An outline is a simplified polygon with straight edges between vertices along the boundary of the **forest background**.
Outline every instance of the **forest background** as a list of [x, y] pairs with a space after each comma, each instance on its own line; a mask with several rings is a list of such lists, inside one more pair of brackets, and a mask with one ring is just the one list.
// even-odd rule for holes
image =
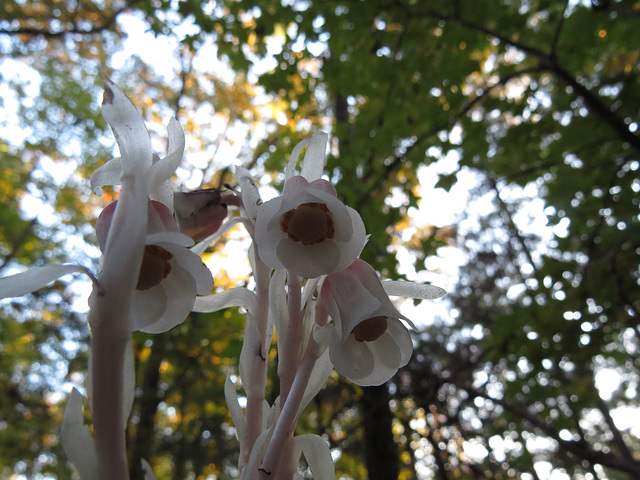
[[[333, 135], [326, 173], [346, 203], [360, 211], [371, 238], [362, 256], [386, 277], [433, 282], [451, 291], [441, 305], [402, 305], [419, 326], [413, 359], [386, 385], [361, 389], [334, 375], [303, 416], [299, 430], [321, 434], [330, 445], [338, 478], [379, 480], [442, 479], [640, 479], [639, 369], [640, 365], [639, 208], [640, 2], [630, 0], [554, 1], [526, 0], [270, 0], [242, 1], [4, 0], [0, 12], [0, 275], [53, 261], [74, 262], [96, 269], [99, 254], [92, 225], [109, 196], [91, 197], [87, 178], [114, 153], [114, 142], [100, 114], [101, 78], [108, 75], [142, 110], [154, 136], [175, 115], [187, 133], [186, 163], [175, 178], [178, 189], [234, 185], [231, 165], [247, 166], [267, 192], [282, 185], [281, 173], [293, 145], [320, 128]], [[225, 376], [234, 373], [241, 345], [242, 315], [230, 310], [214, 314], [196, 314], [165, 335], [134, 335], [138, 389], [128, 433], [134, 479], [140, 478], [139, 458], [149, 459], [160, 479], [233, 479], [238, 450], [222, 393]], [[73, 384], [82, 388], [87, 363], [86, 284], [68, 279], [26, 297], [3, 302], [0, 309], [0, 477], [14, 479], [66, 479], [74, 476], [58, 442], [64, 402]], [[246, 282], [247, 267], [236, 259], [246, 244], [239, 229], [204, 255], [219, 288]], [[157, 135], [156, 152], [165, 148]]]

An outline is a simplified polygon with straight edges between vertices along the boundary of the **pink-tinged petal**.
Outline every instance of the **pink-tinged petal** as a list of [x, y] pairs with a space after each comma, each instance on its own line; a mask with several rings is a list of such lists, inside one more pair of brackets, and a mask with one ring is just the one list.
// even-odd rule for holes
[[174, 195], [174, 205], [176, 217], [180, 228], [180, 231], [197, 241], [201, 240], [215, 233], [221, 226], [223, 222], [227, 217], [227, 205], [222, 202], [222, 197], [220, 191], [216, 189], [207, 189], [191, 192], [176, 192]]
[[65, 408], [61, 432], [61, 442], [68, 459], [75, 467], [78, 471], [82, 480], [92, 480], [98, 478], [98, 464], [94, 441], [88, 428], [84, 423], [82, 395], [74, 388], [69, 397]]
[[96, 170], [91, 177], [90, 183], [92, 192], [97, 195], [102, 195], [102, 187], [109, 185], [120, 185], [120, 180], [122, 172], [122, 167], [121, 158], [117, 157], [108, 161]]
[[133, 104], [119, 89], [115, 84], [108, 79], [104, 79], [104, 96], [102, 108], [103, 115], [113, 131], [121, 152], [122, 172], [122, 177], [133, 175], [144, 174], [152, 165], [152, 155], [150, 138], [141, 114]]
[[98, 242], [100, 250], [104, 252], [106, 245], [110, 226], [116, 209], [117, 201], [111, 203], [104, 208], [99, 215], [97, 220], [95, 229]]
[[162, 232], [166, 231], [173, 232], [178, 232], [178, 227], [172, 212], [166, 205], [158, 201], [150, 200], [148, 208], [148, 220], [147, 233], [148, 235], [156, 232]]
[[323, 179], [318, 179], [309, 183], [310, 187], [323, 191], [333, 196], [333, 197], [337, 197], [337, 192], [334, 186], [329, 182]]
[[343, 341], [347, 339], [352, 330], [363, 320], [376, 316], [381, 306], [381, 299], [375, 297], [365, 288], [350, 268], [341, 272], [329, 274], [326, 278], [321, 291], [321, 299], [328, 313], [340, 328]]
[[208, 295], [213, 288], [213, 281], [211, 272], [202, 261], [199, 256], [182, 247], [167, 243], [160, 243], [159, 246], [171, 253], [174, 257], [175, 261], [194, 278], [196, 285], [196, 291], [198, 295]]
[[76, 265], [56, 264], [37, 268], [33, 268], [21, 273], [0, 278], [0, 299], [21, 296], [39, 289], [65, 275], [73, 273], [83, 273], [96, 280], [87, 268]]

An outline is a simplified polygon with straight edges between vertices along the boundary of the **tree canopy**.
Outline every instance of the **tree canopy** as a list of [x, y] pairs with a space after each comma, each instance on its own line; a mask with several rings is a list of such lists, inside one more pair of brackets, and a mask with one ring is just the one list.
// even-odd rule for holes
[[[326, 174], [347, 203], [359, 211], [371, 236], [362, 256], [386, 277], [450, 282], [446, 312], [435, 315], [425, 305], [411, 309], [422, 314], [413, 360], [387, 386], [361, 389], [335, 376], [306, 412], [300, 428], [325, 436], [335, 456], [337, 477], [380, 479], [526, 478], [631, 479], [640, 477], [639, 381], [640, 235], [639, 210], [640, 2], [633, 0], [572, 1], [512, 0], [413, 0], [105, 1], [9, 0], [0, 4], [0, 201], [0, 273], [58, 260], [98, 266], [93, 227], [102, 201], [91, 196], [87, 178], [114, 153], [99, 108], [102, 76], [109, 77], [140, 105], [149, 124], [160, 126], [175, 115], [187, 131], [187, 168], [179, 169], [175, 185], [185, 189], [235, 183], [229, 166], [244, 165], [266, 186], [281, 187], [281, 173], [293, 145], [317, 129], [329, 130], [333, 139]], [[138, 389], [129, 431], [134, 466], [147, 457], [162, 478], [233, 478], [236, 452], [232, 425], [224, 404], [223, 387], [227, 373], [233, 374], [241, 344], [242, 318], [233, 310], [218, 314], [192, 314], [189, 320], [163, 336], [135, 336]], [[83, 382], [89, 332], [77, 302], [78, 288], [68, 281], [1, 305], [0, 316], [0, 475], [18, 478], [72, 478], [58, 441], [65, 387]], [[465, 207], [444, 224], [433, 220], [451, 205], [426, 203], [433, 189], [448, 203], [454, 200], [444, 192], [464, 192]], [[234, 233], [205, 254], [221, 265], [240, 233]], [[216, 285], [238, 284], [247, 280], [230, 269], [213, 272]], [[425, 183], [426, 172], [437, 172], [436, 184]], [[447, 265], [455, 250], [462, 265]]]

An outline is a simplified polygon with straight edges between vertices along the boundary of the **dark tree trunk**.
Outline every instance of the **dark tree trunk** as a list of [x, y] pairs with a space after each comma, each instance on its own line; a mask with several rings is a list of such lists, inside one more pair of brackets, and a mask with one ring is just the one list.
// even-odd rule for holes
[[399, 471], [397, 447], [393, 439], [392, 426], [393, 415], [389, 406], [390, 396], [386, 385], [363, 388], [363, 394], [361, 402], [364, 421], [365, 439], [365, 457], [369, 480], [397, 480]]

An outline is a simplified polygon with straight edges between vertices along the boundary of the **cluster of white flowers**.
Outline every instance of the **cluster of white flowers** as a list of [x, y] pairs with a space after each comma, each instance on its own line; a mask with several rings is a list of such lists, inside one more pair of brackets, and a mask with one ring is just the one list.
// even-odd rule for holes
[[[360, 214], [340, 201], [334, 187], [322, 177], [328, 136], [321, 131], [296, 147], [287, 166], [282, 196], [263, 203], [249, 172], [236, 168], [238, 191], [201, 190], [196, 192], [173, 192], [168, 181], [183, 157], [184, 135], [178, 121], [170, 121], [168, 154], [162, 159], [152, 154], [149, 136], [138, 109], [107, 79], [102, 110], [117, 139], [121, 154], [96, 171], [91, 181], [93, 191], [99, 195], [103, 185], [122, 185], [118, 201], [105, 207], [95, 226], [102, 257], [90, 304], [89, 322], [92, 332], [91, 386], [87, 389], [94, 420], [93, 437], [82, 423], [82, 396], [75, 390], [69, 398], [62, 430], [63, 447], [83, 480], [123, 480], [128, 478], [124, 432], [134, 393], [131, 333], [135, 330], [160, 334], [183, 322], [191, 311], [210, 312], [233, 306], [243, 307], [247, 313], [244, 342], [239, 364], [239, 378], [247, 403], [242, 409], [235, 385], [227, 378], [225, 395], [240, 443], [239, 467], [242, 479], [298, 479], [297, 467], [303, 454], [316, 480], [335, 479], [330, 452], [323, 438], [313, 435], [294, 436], [298, 416], [322, 387], [333, 370], [361, 386], [383, 384], [409, 361], [413, 347], [408, 327], [416, 327], [393, 306], [388, 295], [434, 299], [446, 293], [438, 287], [400, 282], [381, 282], [375, 270], [359, 257], [368, 239]], [[212, 275], [197, 255], [235, 224], [242, 223], [253, 241], [249, 254], [256, 286], [254, 290], [239, 287], [212, 294]], [[41, 287], [63, 275], [87, 269], [72, 265], [50, 265], [0, 280], [0, 298], [21, 295]], [[272, 406], [266, 401], [267, 359], [274, 332], [277, 339], [280, 395]], [[153, 479], [153, 472], [145, 462], [146, 478]], [[298, 156], [307, 147], [297, 175]]]

